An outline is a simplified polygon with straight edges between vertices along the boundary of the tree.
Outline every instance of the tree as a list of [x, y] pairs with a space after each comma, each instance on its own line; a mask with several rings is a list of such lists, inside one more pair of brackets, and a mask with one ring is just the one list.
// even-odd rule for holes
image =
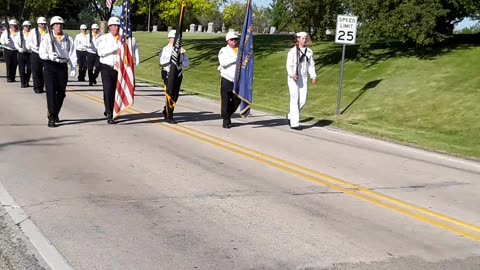
[[34, 19], [40, 16], [46, 17], [59, 16], [66, 20], [72, 19], [78, 21], [79, 19], [79, 15], [87, 4], [87, 0], [78, 0], [74, 1], [68, 0], [9, 0], [0, 2], [0, 13], [3, 17], [8, 16], [21, 21], [24, 20]]
[[478, 0], [365, 0], [361, 1], [351, 0], [347, 0], [348, 9], [354, 14], [358, 16], [361, 24], [359, 31], [360, 36], [367, 41], [383, 38], [397, 39], [405, 43], [412, 42], [417, 45], [422, 46], [430, 45], [441, 42], [453, 35], [454, 25], [466, 17], [478, 15], [480, 4]]
[[243, 24], [245, 15], [246, 3], [240, 3], [239, 1], [235, 1], [225, 6], [223, 13], [224, 17], [224, 22], [226, 27], [234, 29], [238, 31], [241, 31]]
[[100, 18], [101, 20], [106, 21], [110, 18], [115, 4], [121, 1], [113, 0], [112, 1], [112, 5], [110, 8], [106, 7], [105, 1], [101, 0], [86, 0], [88, 3], [89, 7], [94, 9]]
[[[159, 19], [171, 26], [176, 26], [178, 22], [180, 11], [181, 4], [183, 0], [172, 0], [168, 1], [160, 0], [150, 0], [152, 5], [152, 14], [159, 14]], [[221, 0], [188, 0], [187, 3], [187, 8], [185, 16], [186, 20], [186, 27], [192, 20], [201, 16], [209, 16], [215, 11], [219, 4]], [[148, 0], [135, 0], [139, 4], [138, 14], [148, 14]]]
[[311, 33], [315, 37], [325, 37], [325, 29], [334, 28], [336, 21], [337, 14], [344, 14], [344, 6], [341, 0], [289, 0], [292, 7], [292, 21], [295, 28], [294, 31], [306, 31]]
[[270, 8], [258, 7], [255, 4], [253, 7], [253, 24], [256, 28], [258, 32], [268, 32], [268, 29], [272, 22], [271, 21], [271, 12], [272, 12]]
[[24, 1], [14, 0], [2, 0], [0, 3], [0, 15], [2, 20], [4, 20], [7, 16], [10, 20], [10, 18], [14, 18], [21, 19], [22, 14], [24, 5]]
[[271, 10], [271, 14], [272, 26], [277, 27], [275, 28], [279, 31], [286, 31], [291, 30], [287, 28], [291, 22], [292, 16], [292, 7], [289, 1], [290, 0], [273, 0], [270, 6]]

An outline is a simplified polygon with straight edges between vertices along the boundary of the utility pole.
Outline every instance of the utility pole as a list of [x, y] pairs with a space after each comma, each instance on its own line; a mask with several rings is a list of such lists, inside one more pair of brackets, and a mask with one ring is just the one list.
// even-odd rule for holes
[[149, 4], [148, 19], [148, 26], [147, 31], [150, 32], [150, 24], [151, 8], [151, 0], [149, 0], [148, 4]]

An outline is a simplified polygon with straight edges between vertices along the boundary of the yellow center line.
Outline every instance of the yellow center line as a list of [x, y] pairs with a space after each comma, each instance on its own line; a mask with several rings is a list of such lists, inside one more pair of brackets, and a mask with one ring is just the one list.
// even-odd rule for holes
[[[159, 123], [157, 125], [223, 149], [289, 173], [318, 184], [331, 188], [367, 202], [374, 204], [381, 207], [404, 215], [434, 226], [463, 236], [470, 239], [480, 242], [480, 235], [474, 232], [480, 232], [480, 227], [459, 220], [394, 198], [342, 180], [326, 175], [262, 153], [212, 136], [184, 126]], [[98, 103], [103, 104], [103, 100], [95, 96], [83, 93], [72, 92], [77, 95]], [[138, 114], [143, 112], [130, 108], [125, 111], [130, 114]]]

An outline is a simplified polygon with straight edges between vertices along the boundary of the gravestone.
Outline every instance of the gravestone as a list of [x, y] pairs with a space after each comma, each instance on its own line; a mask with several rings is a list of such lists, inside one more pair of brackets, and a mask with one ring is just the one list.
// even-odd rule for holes
[[198, 30], [196, 31], [201, 33], [202, 32], [203, 26], [202, 25], [198, 25], [197, 29]]
[[195, 32], [195, 24], [190, 24], [190, 31], [191, 33]]
[[214, 24], [215, 23], [211, 22], [207, 24], [209, 25], [208, 26], [207, 33], [214, 33]]

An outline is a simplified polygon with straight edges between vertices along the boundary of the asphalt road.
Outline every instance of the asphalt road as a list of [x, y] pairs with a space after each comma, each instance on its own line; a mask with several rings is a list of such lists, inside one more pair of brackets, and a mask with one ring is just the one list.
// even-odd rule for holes
[[[45, 95], [34, 94], [32, 89], [21, 89], [18, 84], [7, 84], [4, 76], [0, 76], [0, 90], [3, 102], [0, 108], [0, 184], [62, 257], [73, 269], [480, 269], [480, 167], [479, 163], [362, 137], [306, 122], [302, 132], [290, 130], [285, 119], [257, 112], [247, 121], [234, 118], [234, 128], [222, 130], [218, 103], [190, 95], [181, 95], [176, 112], [178, 125], [165, 124], [161, 118], [164, 96], [160, 89], [144, 85], [138, 86], [135, 106], [120, 118], [118, 125], [107, 125], [103, 115], [101, 86], [88, 87], [83, 83], [71, 82], [61, 114], [62, 124], [53, 129], [47, 127]], [[41, 262], [49, 260], [48, 255], [36, 255]], [[35, 254], [35, 239], [28, 252]], [[20, 222], [10, 228], [19, 228]], [[3, 202], [4, 209], [11, 209]]]

